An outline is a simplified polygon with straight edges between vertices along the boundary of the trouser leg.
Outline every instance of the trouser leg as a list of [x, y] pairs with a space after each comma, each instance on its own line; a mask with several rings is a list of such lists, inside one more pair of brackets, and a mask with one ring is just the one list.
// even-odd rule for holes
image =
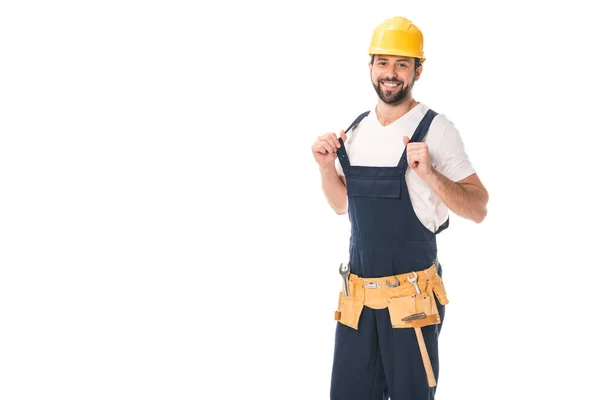
[[[433, 400], [435, 395], [436, 387], [429, 387], [425, 368], [416, 336], [415, 330], [411, 328], [392, 328], [388, 309], [377, 310], [376, 321], [380, 348], [384, 371], [391, 400]], [[436, 300], [441, 320], [441, 324], [425, 326], [421, 328], [427, 350], [431, 363], [436, 381], [438, 381], [439, 373], [438, 338], [443, 320], [445, 309]]]
[[330, 400], [378, 400], [387, 399], [386, 379], [384, 374], [378, 340], [377, 329], [375, 318], [375, 311], [365, 306], [360, 318], [358, 331], [338, 322], [336, 328], [334, 354], [330, 394]]

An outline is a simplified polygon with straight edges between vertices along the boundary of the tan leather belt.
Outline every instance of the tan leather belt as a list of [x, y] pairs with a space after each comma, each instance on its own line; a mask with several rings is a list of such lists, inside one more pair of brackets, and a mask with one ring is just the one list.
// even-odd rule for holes
[[[409, 296], [415, 293], [414, 285], [410, 283], [408, 279], [414, 276], [412, 272], [410, 273], [377, 278], [361, 278], [354, 274], [350, 274], [349, 280], [350, 286], [349, 288], [350, 292], [349, 297], [354, 297], [368, 307], [375, 309], [382, 309], [387, 307], [391, 298]], [[417, 283], [422, 293], [433, 288], [432, 284], [437, 283], [437, 269], [435, 264], [430, 267], [421, 271], [416, 271]]]
[[393, 328], [414, 328], [427, 374], [429, 385], [433, 387], [436, 383], [421, 330], [421, 327], [440, 323], [440, 317], [434, 295], [442, 306], [449, 303], [443, 282], [437, 271], [435, 262], [429, 268], [404, 274], [373, 278], [361, 278], [354, 274], [349, 275], [348, 296], [342, 290], [339, 295], [338, 309], [335, 314], [335, 319], [347, 326], [357, 329], [361, 313], [365, 306], [374, 309], [381, 309], [388, 308]]

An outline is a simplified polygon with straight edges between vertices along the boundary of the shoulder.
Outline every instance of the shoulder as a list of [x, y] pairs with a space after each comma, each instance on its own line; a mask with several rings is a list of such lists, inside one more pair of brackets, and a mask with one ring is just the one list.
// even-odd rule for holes
[[429, 132], [425, 140], [428, 144], [432, 160], [436, 165], [435, 167], [444, 175], [453, 181], [458, 181], [474, 173], [475, 169], [471, 163], [459, 131], [452, 121], [444, 114], [438, 113], [432, 122]]
[[366, 109], [355, 113], [351, 115], [351, 119], [348, 120], [346, 131], [350, 131], [359, 126], [364, 125], [365, 122], [369, 121], [370, 117], [375, 114], [373, 109]]
[[347, 140], [348, 144], [350, 144], [352, 137], [359, 131], [364, 127], [370, 124], [372, 119], [375, 114], [373, 109], [366, 109], [352, 114], [346, 125], [345, 132], [347, 136]]
[[[461, 141], [459, 131], [451, 120], [444, 114], [436, 111], [436, 115], [433, 119], [426, 137], [424, 141], [429, 145], [435, 147], [439, 146], [446, 147], [452, 147]], [[425, 105], [426, 109], [425, 112], [430, 109]]]
[[426, 104], [420, 102], [415, 111], [414, 118], [418, 119], [419, 121], [425, 117], [428, 111], [436, 112], [432, 121], [427, 134], [428, 137], [441, 135], [447, 127], [451, 122], [446, 115], [431, 108]]

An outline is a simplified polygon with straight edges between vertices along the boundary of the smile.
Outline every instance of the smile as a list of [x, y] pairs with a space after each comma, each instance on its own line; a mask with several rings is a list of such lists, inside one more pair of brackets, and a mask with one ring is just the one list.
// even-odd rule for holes
[[395, 88], [400, 85], [399, 83], [395, 82], [381, 82], [383, 86], [387, 87], [388, 88]]

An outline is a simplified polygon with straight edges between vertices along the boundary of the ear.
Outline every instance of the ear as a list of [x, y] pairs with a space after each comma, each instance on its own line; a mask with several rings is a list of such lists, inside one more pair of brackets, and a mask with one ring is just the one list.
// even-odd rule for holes
[[415, 76], [415, 81], [419, 79], [422, 73], [423, 69], [423, 65], [421, 65], [416, 69]]

